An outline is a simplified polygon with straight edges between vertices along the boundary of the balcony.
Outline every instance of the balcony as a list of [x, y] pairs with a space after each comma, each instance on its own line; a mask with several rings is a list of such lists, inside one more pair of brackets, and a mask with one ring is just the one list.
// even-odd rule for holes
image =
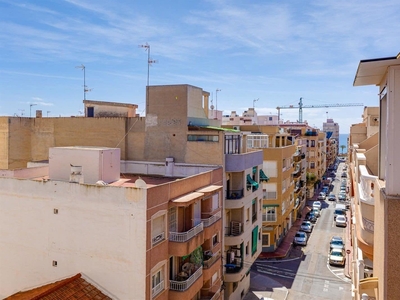
[[263, 150], [257, 150], [259, 151], [254, 151], [246, 153], [240, 154], [229, 154], [225, 155], [225, 171], [228, 172], [241, 172], [254, 167], [254, 166], [261, 165], [263, 162]]
[[201, 219], [202, 223], [203, 223], [204, 227], [208, 227], [210, 226], [220, 219], [221, 219], [221, 211], [219, 211], [210, 217], [206, 219]]
[[230, 227], [226, 227], [225, 230], [225, 244], [228, 245], [233, 245], [240, 244], [242, 239], [243, 229], [243, 225], [241, 222], [237, 221], [231, 221], [230, 223]]
[[220, 299], [220, 295], [221, 296], [219, 289], [218, 291], [214, 293], [210, 293], [209, 295], [202, 295], [200, 299], [201, 300], [216, 300]]
[[235, 200], [242, 199], [244, 196], [244, 189], [239, 189], [241, 190], [231, 190], [227, 192], [227, 194], [226, 198], [229, 200]]
[[204, 269], [208, 269], [211, 268], [212, 265], [221, 258], [221, 254], [219, 252], [214, 254], [211, 254], [208, 250], [208, 253], [204, 255], [203, 267]]
[[189, 276], [187, 272], [181, 272], [177, 274], [176, 279], [178, 280], [170, 280], [170, 290], [175, 291], [183, 292], [187, 290], [202, 276], [203, 268], [204, 267], [200, 266], [194, 272], [193, 274]]
[[170, 255], [175, 256], [184, 256], [192, 252], [204, 243], [204, 237], [205, 235], [203, 222], [201, 222], [196, 226], [187, 231], [175, 232], [170, 232], [169, 236], [169, 240], [168, 249]]
[[173, 242], [178, 242], [183, 243], [188, 241], [192, 238], [198, 234], [203, 231], [204, 226], [203, 222], [200, 222], [198, 225], [192, 228], [188, 231], [184, 232], [170, 232], [169, 236], [169, 240]]

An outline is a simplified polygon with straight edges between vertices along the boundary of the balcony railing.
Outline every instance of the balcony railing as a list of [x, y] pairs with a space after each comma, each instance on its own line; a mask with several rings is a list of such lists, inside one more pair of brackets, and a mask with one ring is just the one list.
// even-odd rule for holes
[[203, 267], [201, 265], [188, 279], [180, 281], [172, 280], [170, 280], [170, 289], [175, 291], [179, 291], [182, 292], [186, 290], [192, 286], [196, 280], [202, 276]]
[[220, 259], [221, 255], [220, 253], [216, 253], [208, 259], [203, 261], [203, 265], [204, 269], [207, 269], [211, 267], [216, 261]]
[[359, 166], [360, 175], [360, 183], [359, 185], [360, 189], [360, 200], [368, 203], [369, 204], [374, 205], [374, 198], [373, 194], [374, 190], [374, 184], [377, 178], [377, 176], [371, 175], [368, 173], [368, 171], [364, 165]]
[[241, 258], [236, 257], [238, 258], [235, 258], [235, 263], [231, 264], [227, 264], [225, 265], [226, 269], [226, 273], [230, 273], [231, 274], [240, 272], [243, 267], [243, 263], [241, 259]]
[[189, 240], [204, 230], [203, 229], [204, 226], [202, 221], [201, 223], [192, 228], [188, 231], [184, 232], [170, 232], [169, 236], [169, 240], [173, 242], [185, 242]]
[[269, 200], [270, 199], [274, 200], [277, 199], [277, 192], [275, 191], [263, 191], [263, 199]]
[[244, 194], [244, 189], [240, 189], [242, 190], [231, 190], [228, 192], [227, 193], [227, 199], [232, 200], [240, 199], [243, 198]]
[[162, 281], [154, 287], [152, 289], [152, 296], [154, 297], [159, 294], [163, 289], [164, 291], [164, 281]]
[[204, 227], [208, 227], [210, 226], [221, 218], [221, 211], [218, 211], [218, 212], [209, 218], [205, 219], [201, 219], [202, 223], [203, 221]]

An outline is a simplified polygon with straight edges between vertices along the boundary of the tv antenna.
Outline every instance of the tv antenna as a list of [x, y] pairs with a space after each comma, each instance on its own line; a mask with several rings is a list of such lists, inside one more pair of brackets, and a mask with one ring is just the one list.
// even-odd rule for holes
[[86, 100], [86, 93], [90, 91], [92, 91], [92, 89], [88, 89], [85, 82], [85, 69], [86, 69], [84, 65], [82, 63], [80, 66], [76, 66], [75, 68], [79, 68], [83, 70], [83, 78], [84, 84], [83, 86], [84, 100]]

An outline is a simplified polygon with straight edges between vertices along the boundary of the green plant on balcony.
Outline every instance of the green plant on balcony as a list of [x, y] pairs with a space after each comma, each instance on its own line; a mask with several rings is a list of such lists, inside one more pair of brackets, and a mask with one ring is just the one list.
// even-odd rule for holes
[[315, 184], [315, 183], [317, 180], [317, 178], [315, 174], [313, 173], [307, 173], [306, 177], [306, 181], [307, 185], [311, 185]]

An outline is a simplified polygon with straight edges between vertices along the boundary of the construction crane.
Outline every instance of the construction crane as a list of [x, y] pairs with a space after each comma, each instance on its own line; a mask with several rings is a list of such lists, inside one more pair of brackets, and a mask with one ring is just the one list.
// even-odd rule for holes
[[299, 117], [298, 122], [301, 123], [303, 122], [303, 116], [302, 109], [305, 108], [310, 108], [339, 107], [361, 106], [365, 106], [361, 103], [352, 103], [338, 104], [340, 103], [334, 104], [330, 104], [310, 105], [303, 105], [302, 98], [300, 98], [298, 106], [291, 105], [287, 106], [279, 106], [277, 107], [278, 113], [278, 123], [280, 119], [280, 110], [283, 109], [293, 109], [298, 108], [299, 110]]

